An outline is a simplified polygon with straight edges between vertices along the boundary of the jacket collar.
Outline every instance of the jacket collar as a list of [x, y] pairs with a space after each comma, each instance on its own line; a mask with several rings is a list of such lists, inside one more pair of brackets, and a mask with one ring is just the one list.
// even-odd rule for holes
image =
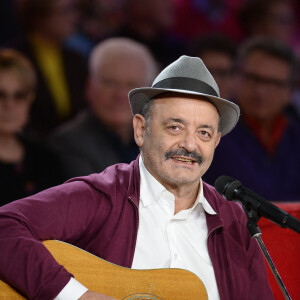
[[137, 207], [139, 206], [140, 196], [140, 177], [139, 164], [139, 160], [140, 154], [139, 154], [136, 159], [131, 163], [132, 165], [132, 170], [133, 170], [130, 174], [128, 189], [128, 196], [134, 203]]
[[221, 218], [220, 219], [219, 206], [219, 202], [218, 198], [221, 197], [217, 192], [215, 188], [204, 182], [203, 183], [203, 187], [204, 195], [207, 200], [211, 206], [217, 214], [213, 215], [209, 214], [206, 213], [206, 217], [208, 230], [208, 234], [215, 229], [223, 226], [223, 222]]
[[[211, 186], [204, 182], [203, 183], [203, 190], [204, 196], [212, 208], [217, 214], [210, 214], [206, 213], [208, 232], [210, 232], [219, 227], [223, 227], [223, 222], [219, 215], [219, 207], [218, 198], [220, 196], [215, 189]], [[134, 202], [137, 207], [139, 206], [140, 196], [140, 180], [139, 161], [140, 153], [137, 158], [132, 162], [133, 172], [130, 173], [129, 185], [128, 190], [128, 197]]]

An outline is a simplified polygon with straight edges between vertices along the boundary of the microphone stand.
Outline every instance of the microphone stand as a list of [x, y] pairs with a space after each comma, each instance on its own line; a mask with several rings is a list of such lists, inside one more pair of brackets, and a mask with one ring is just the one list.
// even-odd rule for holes
[[292, 300], [279, 274], [265, 245], [261, 237], [262, 232], [261, 231], [257, 223], [258, 222], [260, 218], [258, 215], [256, 210], [252, 207], [248, 208], [243, 204], [243, 208], [247, 216], [248, 220], [247, 227], [250, 233], [251, 237], [255, 239], [263, 253], [266, 260], [279, 286], [283, 294], [284, 298], [288, 300]]

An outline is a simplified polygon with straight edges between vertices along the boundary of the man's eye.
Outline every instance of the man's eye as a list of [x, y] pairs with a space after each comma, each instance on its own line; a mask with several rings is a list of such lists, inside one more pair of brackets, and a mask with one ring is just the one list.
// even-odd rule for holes
[[180, 130], [180, 127], [176, 125], [171, 125], [173, 126], [169, 126], [169, 130], [174, 131], [172, 132], [176, 132]]
[[209, 138], [210, 140], [211, 136], [210, 132], [203, 130], [200, 131], [200, 136], [205, 138], [208, 139]]

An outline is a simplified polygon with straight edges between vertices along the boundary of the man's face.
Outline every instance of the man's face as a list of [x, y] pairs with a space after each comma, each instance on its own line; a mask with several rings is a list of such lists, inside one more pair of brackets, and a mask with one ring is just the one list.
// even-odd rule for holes
[[270, 6], [262, 22], [257, 24], [257, 28], [258, 34], [265, 36], [269, 36], [274, 38], [280, 40], [285, 43], [289, 43], [291, 39], [295, 26], [295, 14], [293, 10], [293, 4], [289, 1], [275, 1]]
[[77, 0], [57, 0], [52, 2], [52, 8], [48, 15], [44, 16], [40, 16], [39, 21], [39, 25], [41, 30], [46, 34], [52, 38], [56, 40], [61, 41], [72, 34], [76, 29], [77, 24], [79, 19], [79, 15], [77, 9]]
[[218, 130], [219, 119], [219, 115], [215, 107], [209, 102], [190, 97], [175, 96], [177, 97], [171, 97], [155, 99], [150, 110], [150, 121], [146, 129], [145, 119], [140, 115], [135, 115], [133, 123], [135, 132], [135, 138], [136, 142], [141, 149], [145, 165], [149, 172], [162, 184], [168, 189], [172, 189], [182, 185], [198, 185], [200, 178], [206, 171], [209, 167], [212, 161], [215, 148], [219, 142], [221, 134]]
[[127, 127], [132, 126], [132, 114], [128, 99], [128, 94], [130, 90], [138, 86], [145, 86], [147, 83], [147, 73], [145, 65], [139, 58], [119, 56], [108, 56], [103, 62], [101, 62], [99, 67], [91, 77], [86, 92], [88, 101], [92, 111], [99, 120], [105, 125], [113, 129], [118, 129], [125, 126]]
[[263, 121], [271, 120], [281, 112], [283, 108], [287, 105], [290, 99], [291, 91], [290, 80], [291, 72], [288, 63], [260, 51], [255, 51], [247, 57], [242, 66], [237, 79], [238, 81], [236, 85], [237, 99], [243, 113]]

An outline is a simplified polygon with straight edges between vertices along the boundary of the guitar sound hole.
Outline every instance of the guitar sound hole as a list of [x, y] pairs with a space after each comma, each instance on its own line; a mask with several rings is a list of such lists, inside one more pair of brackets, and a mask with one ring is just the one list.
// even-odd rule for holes
[[145, 293], [136, 293], [134, 294], [129, 295], [122, 299], [123, 300], [162, 300], [164, 299], [157, 296], [151, 294]]

